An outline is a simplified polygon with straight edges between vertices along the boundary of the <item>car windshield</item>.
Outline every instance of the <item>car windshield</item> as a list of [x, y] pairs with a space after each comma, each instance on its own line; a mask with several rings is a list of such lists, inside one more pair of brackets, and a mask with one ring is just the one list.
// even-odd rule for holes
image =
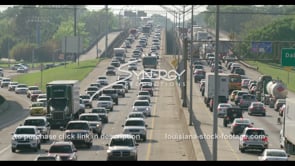
[[92, 109], [92, 113], [106, 113], [106, 110], [104, 109]]
[[145, 126], [144, 121], [138, 120], [127, 120], [125, 124], [125, 126], [144, 126], [144, 124]]
[[265, 134], [264, 130], [259, 130], [255, 129], [253, 130], [247, 130], [247, 131], [246, 135], [250, 136], [251, 135], [262, 135], [260, 136], [264, 135], [265, 135]]
[[111, 146], [134, 146], [134, 144], [132, 140], [133, 139], [129, 139], [125, 138], [127, 139], [121, 138], [123, 139], [112, 139], [110, 145]]
[[98, 77], [99, 80], [106, 80], [108, 78], [104, 77]]
[[82, 95], [84, 96], [80, 96], [80, 98], [85, 99], [90, 99], [90, 96], [86, 95]]
[[149, 95], [149, 92], [139, 92], [139, 95]]
[[131, 114], [130, 113], [129, 118], [143, 118], [143, 114]]
[[32, 103], [32, 107], [44, 107], [44, 103], [43, 102], [40, 102], [36, 103]]
[[86, 124], [88, 123], [69, 123], [67, 126], [67, 130], [88, 130], [89, 128], [90, 127]]
[[264, 107], [263, 103], [255, 103], [254, 102], [253, 107]]
[[134, 105], [135, 106], [149, 106], [149, 103], [144, 101], [137, 101], [139, 102], [135, 102]]
[[49, 149], [49, 153], [72, 153], [72, 151], [71, 146], [67, 145], [62, 145], [64, 146], [51, 146], [50, 151]]
[[44, 126], [45, 125], [45, 121], [42, 119], [27, 119], [29, 120], [25, 120], [24, 125], [41, 126]]
[[99, 88], [91, 87], [86, 89], [88, 90], [86, 91], [97, 91], [98, 89]]
[[111, 98], [109, 97], [99, 97], [99, 101], [111, 101]]
[[240, 119], [235, 121], [237, 122], [235, 123], [242, 124], [250, 124], [250, 121], [246, 119], [242, 119], [244, 120]]
[[37, 161], [56, 161], [56, 158], [52, 156], [46, 156], [42, 157], [38, 157]]
[[93, 121], [99, 121], [99, 120], [98, 116], [82, 116], [81, 115], [80, 120]]
[[32, 128], [17, 128], [15, 134], [35, 134], [35, 130]]
[[243, 95], [242, 98], [246, 100], [255, 100], [255, 96], [253, 95]]
[[267, 156], [272, 156], [276, 157], [274, 156], [279, 157], [286, 157], [287, 156], [286, 153], [279, 151], [267, 151]]

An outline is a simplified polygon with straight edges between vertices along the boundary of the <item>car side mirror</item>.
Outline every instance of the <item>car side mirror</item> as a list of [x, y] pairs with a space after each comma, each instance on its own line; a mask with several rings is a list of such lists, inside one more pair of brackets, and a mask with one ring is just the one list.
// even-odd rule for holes
[[77, 152], [77, 149], [74, 149], [73, 152]]
[[11, 135], [14, 135], [14, 133], [11, 133]]
[[287, 156], [288, 157], [290, 157], [289, 153]]
[[145, 126], [146, 127], [148, 127], [147, 123]]
[[64, 127], [60, 127], [60, 131], [64, 131], [65, 130]]
[[124, 125], [121, 126], [124, 127]]
[[138, 142], [137, 144], [136, 142], [135, 146], [139, 146]]
[[50, 150], [45, 150], [46, 153], [50, 152], [48, 151]]
[[253, 125], [254, 125], [254, 122], [250, 123]]
[[109, 144], [105, 144], [105, 146], [109, 146]]

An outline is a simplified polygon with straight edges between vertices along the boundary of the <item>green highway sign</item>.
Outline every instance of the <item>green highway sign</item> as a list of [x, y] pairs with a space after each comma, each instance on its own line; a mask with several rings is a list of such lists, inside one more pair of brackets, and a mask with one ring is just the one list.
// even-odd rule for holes
[[293, 48], [282, 48], [281, 53], [281, 65], [284, 66], [295, 66], [295, 49]]

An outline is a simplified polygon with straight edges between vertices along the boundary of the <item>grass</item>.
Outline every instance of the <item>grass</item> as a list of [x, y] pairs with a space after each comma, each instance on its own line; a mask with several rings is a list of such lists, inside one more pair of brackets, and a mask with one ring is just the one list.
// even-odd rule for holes
[[100, 59], [94, 59], [96, 60], [80, 61], [79, 63], [79, 67], [77, 63], [70, 63], [65, 66], [60, 66], [43, 70], [43, 72], [39, 71], [34, 73], [30, 73], [16, 76], [12, 78], [15, 81], [29, 85], [38, 85], [44, 93], [46, 90], [46, 84], [54, 80], [83, 80], [96, 66], [100, 61]]
[[295, 74], [294, 70], [292, 70], [289, 72], [284, 69], [285, 68], [279, 65], [280, 64], [268, 63], [262, 63], [258, 61], [244, 61], [250, 65], [254, 66], [259, 67], [259, 72], [262, 74], [266, 75], [270, 75], [274, 78], [272, 79], [282, 80], [290, 91], [295, 92], [295, 83], [294, 85], [295, 79]]

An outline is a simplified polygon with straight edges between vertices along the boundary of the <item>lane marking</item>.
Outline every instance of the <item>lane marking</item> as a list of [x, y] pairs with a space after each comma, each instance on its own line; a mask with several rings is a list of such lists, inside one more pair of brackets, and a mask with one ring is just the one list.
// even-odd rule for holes
[[10, 148], [11, 146], [10, 145], [6, 147], [0, 151], [0, 154], [4, 153], [4, 152]]

